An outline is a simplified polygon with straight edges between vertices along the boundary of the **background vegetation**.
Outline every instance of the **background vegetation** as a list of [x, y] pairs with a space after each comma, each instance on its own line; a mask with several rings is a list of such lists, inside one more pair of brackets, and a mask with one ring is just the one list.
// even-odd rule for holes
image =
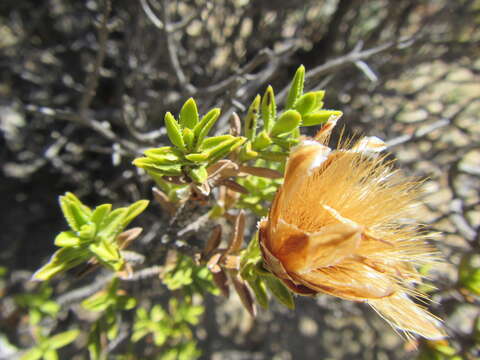
[[[101, 357], [103, 351], [118, 359], [152, 358], [273, 359], [408, 359], [419, 356], [423, 359], [473, 359], [479, 356], [480, 230], [480, 129], [478, 118], [480, 107], [480, 2], [472, 0], [313, 0], [299, 1], [197, 0], [79, 1], [67, 0], [23, 1], [3, 0], [0, 5], [0, 78], [1, 178], [0, 325], [0, 358], [9, 359], [30, 353], [30, 357], [86, 358], [88, 353]], [[137, 254], [138, 272], [130, 281], [111, 281], [108, 271], [95, 271], [78, 280], [74, 275], [60, 276], [46, 285], [28, 281], [56, 249], [53, 239], [67, 228], [58, 204], [58, 196], [70, 190], [89, 206], [111, 203], [117, 208], [151, 197], [152, 178], [130, 164], [146, 148], [170, 145], [163, 119], [168, 110], [176, 116], [187, 99], [194, 96], [200, 115], [217, 106], [222, 109], [211, 135], [228, 133], [233, 111], [244, 119], [251, 102], [271, 84], [275, 90], [277, 103], [283, 105], [292, 76], [301, 63], [307, 68], [305, 90], [326, 89], [325, 107], [342, 111], [347, 134], [360, 132], [386, 139], [401, 169], [425, 179], [424, 220], [432, 230], [443, 232], [438, 245], [448, 264], [429, 274], [434, 287], [426, 288], [436, 301], [430, 309], [444, 320], [450, 337], [445, 343], [419, 342], [420, 352], [414, 352], [414, 343], [406, 343], [367, 307], [324, 296], [317, 299], [297, 298], [294, 312], [275, 302], [254, 319], [247, 314], [234, 293], [226, 300], [218, 296], [204, 267], [196, 267], [189, 256], [191, 245], [202, 247], [209, 233], [204, 230], [188, 233], [188, 246], [179, 246], [183, 255], [171, 255], [160, 239], [181, 230], [187, 223], [172, 223], [167, 211], [153, 203], [134, 222], [145, 229], [129, 248]], [[263, 207], [255, 207], [255, 195], [243, 199], [247, 214], [246, 239], [250, 238]], [[191, 209], [190, 222], [210, 210], [209, 204]], [[266, 188], [247, 181], [242, 185], [251, 191]], [[227, 222], [222, 223], [225, 241], [232, 228]]]

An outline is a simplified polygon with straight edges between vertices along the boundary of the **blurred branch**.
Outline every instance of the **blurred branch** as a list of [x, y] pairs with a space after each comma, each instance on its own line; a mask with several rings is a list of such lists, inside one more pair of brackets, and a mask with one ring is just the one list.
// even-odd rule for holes
[[86, 113], [95, 95], [100, 73], [100, 70], [105, 58], [107, 46], [106, 45], [109, 33], [108, 25], [108, 21], [111, 10], [111, 0], [104, 0], [104, 9], [101, 22], [99, 26], [98, 35], [98, 49], [97, 54], [92, 71], [88, 74], [84, 91], [79, 106], [79, 113], [81, 118], [86, 118]]

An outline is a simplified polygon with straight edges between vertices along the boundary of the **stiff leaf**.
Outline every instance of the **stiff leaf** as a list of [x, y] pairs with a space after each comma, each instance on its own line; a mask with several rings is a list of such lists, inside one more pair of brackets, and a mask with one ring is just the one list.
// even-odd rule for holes
[[182, 134], [181, 127], [170, 112], [165, 113], [165, 124], [167, 132], [167, 134], [171, 142], [176, 146], [183, 151], [185, 151], [186, 150], [185, 145]]
[[302, 126], [313, 126], [325, 123], [329, 120], [329, 118], [333, 116], [338, 117], [342, 115], [342, 111], [330, 110], [321, 110], [316, 112], [304, 115], [302, 118]]
[[60, 196], [59, 199], [60, 205], [65, 218], [72, 230], [76, 231], [80, 230], [81, 226], [87, 224], [90, 218], [91, 214], [91, 210], [87, 207], [81, 203], [75, 195], [67, 192], [64, 196]]
[[193, 130], [195, 137], [195, 149], [198, 149], [202, 144], [204, 139], [207, 135], [212, 127], [218, 119], [221, 112], [219, 108], [215, 108], [211, 110], [206, 114], [202, 117], [201, 121], [197, 124]]
[[75, 329], [76, 330], [71, 330], [57, 334], [47, 340], [51, 348], [56, 349], [63, 347], [69, 344], [75, 340], [78, 336], [80, 333], [80, 331]]
[[273, 126], [276, 116], [276, 106], [274, 92], [272, 87], [268, 86], [266, 91], [262, 99], [261, 105], [262, 117], [264, 123], [264, 127], [267, 132], [269, 132]]
[[271, 136], [277, 136], [283, 134], [289, 133], [296, 129], [302, 121], [302, 117], [298, 111], [294, 110], [288, 110], [282, 114], [278, 119], [274, 125], [270, 133]]
[[192, 129], [198, 124], [199, 118], [197, 106], [195, 101], [193, 98], [189, 98], [184, 104], [180, 112], [179, 121], [181, 127], [186, 128]]
[[74, 231], [66, 231], [65, 232], [61, 232], [55, 239], [54, 244], [59, 247], [67, 247], [78, 246], [81, 242], [81, 240]]
[[294, 78], [290, 87], [285, 105], [286, 109], [293, 109], [298, 99], [302, 96], [304, 85], [305, 72], [305, 68], [302, 64], [296, 71]]
[[245, 118], [245, 135], [250, 141], [254, 140], [256, 133], [258, 119], [260, 111], [260, 107], [261, 99], [260, 95], [257, 95], [254, 100], [251, 104], [248, 110], [247, 114]]

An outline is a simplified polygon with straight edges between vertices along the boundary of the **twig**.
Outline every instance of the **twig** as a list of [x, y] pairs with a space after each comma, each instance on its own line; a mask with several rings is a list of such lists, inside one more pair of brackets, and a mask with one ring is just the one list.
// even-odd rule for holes
[[441, 119], [427, 126], [421, 128], [416, 131], [412, 134], [408, 134], [397, 137], [386, 142], [387, 147], [389, 148], [403, 144], [410, 141], [424, 137], [430, 133], [436, 130], [444, 127], [450, 125], [451, 122], [450, 119]]
[[169, 18], [167, 6], [168, 6], [168, 0], [162, 0], [162, 12], [163, 22], [165, 25], [164, 33], [166, 38], [167, 46], [168, 53], [170, 62], [173, 68], [174, 72], [181, 87], [185, 89], [189, 94], [195, 93], [195, 88], [188, 80], [181, 66], [176, 49], [172, 35], [172, 33], [168, 31]]
[[140, 153], [139, 146], [127, 140], [118, 137], [111, 129], [108, 122], [103, 122], [93, 119], [81, 117], [81, 116], [72, 112], [64, 110], [38, 106], [33, 104], [28, 104], [25, 108], [26, 111], [40, 114], [54, 118], [78, 123], [90, 128], [100, 134], [100, 135], [114, 143], [120, 144], [126, 152], [127, 154], [136, 156]]
[[[307, 84], [316, 82], [322, 77], [329, 73], [340, 70], [342, 68], [366, 59], [394, 48], [400, 48], [402, 49], [412, 45], [415, 40], [411, 38], [404, 38], [406, 39], [401, 39], [397, 42], [390, 42], [362, 51], [357, 46], [349, 53], [340, 57], [331, 60], [321, 65], [314, 68], [306, 73], [305, 78]], [[289, 84], [276, 96], [277, 101], [280, 102], [284, 100], [289, 90]]]
[[98, 50], [93, 69], [89, 74], [87, 78], [84, 92], [79, 107], [79, 113], [82, 118], [86, 118], [86, 113], [95, 94], [99, 79], [100, 69], [104, 61], [106, 53], [106, 43], [109, 35], [108, 20], [111, 10], [111, 0], [105, 0], [104, 5], [104, 9], [102, 19], [98, 33], [99, 38], [98, 43], [99, 48]]

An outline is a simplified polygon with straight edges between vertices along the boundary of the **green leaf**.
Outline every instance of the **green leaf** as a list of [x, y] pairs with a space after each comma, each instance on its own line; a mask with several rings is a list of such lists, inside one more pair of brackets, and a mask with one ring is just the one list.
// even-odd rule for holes
[[317, 102], [317, 97], [315, 93], [311, 92], [310, 92], [306, 94], [305, 94], [298, 99], [294, 107], [295, 111], [296, 110], [303, 116], [315, 110], [315, 109]]
[[140, 200], [132, 204], [127, 208], [127, 212], [125, 216], [125, 218], [122, 225], [125, 227], [136, 217], [140, 214], [147, 208], [149, 204], [149, 200]]
[[242, 161], [246, 161], [257, 158], [259, 154], [255, 151], [252, 149], [252, 145], [251, 141], [248, 141], [244, 144], [246, 145], [242, 147], [240, 154], [240, 160]]
[[189, 151], [193, 149], [194, 145], [194, 133], [191, 129], [187, 128], [184, 128], [183, 131], [183, 138], [186, 146]]
[[294, 309], [295, 307], [294, 299], [292, 294], [280, 280], [271, 275], [269, 276], [265, 276], [264, 279], [267, 287], [278, 301], [290, 309]]
[[237, 137], [233, 139], [233, 140], [225, 142], [213, 149], [208, 152], [209, 154], [208, 162], [210, 164], [214, 163], [233, 151], [243, 144], [246, 140], [246, 138], [242, 137]]
[[53, 254], [48, 263], [34, 273], [32, 277], [33, 279], [42, 281], [43, 280], [48, 280], [57, 274], [68, 270], [78, 265], [86, 260], [90, 257], [89, 251], [85, 249], [80, 249], [71, 247], [67, 247], [59, 250]]
[[165, 165], [157, 164], [153, 159], [142, 157], [144, 158], [139, 158], [135, 159], [132, 163], [136, 166], [144, 169], [148, 171], [157, 173], [161, 176], [177, 176], [182, 175], [182, 171], [181, 164], [177, 164]]
[[88, 349], [90, 357], [91, 360], [101, 360], [105, 359], [105, 358], [102, 353], [102, 349], [101, 340], [100, 338], [101, 334], [99, 322], [102, 320], [100, 319], [93, 325], [88, 338]]
[[46, 360], [59, 360], [57, 352], [55, 350], [51, 349], [52, 350], [47, 350], [43, 355], [43, 359]]
[[90, 311], [97, 312], [103, 311], [109, 307], [112, 303], [110, 299], [110, 294], [106, 291], [101, 291], [97, 293], [96, 293], [83, 301], [82, 302], [81, 304], [83, 308]]
[[34, 360], [41, 359], [43, 355], [43, 354], [42, 350], [36, 347], [29, 350], [25, 353], [24, 353], [20, 359], [23, 360]]
[[100, 205], [95, 208], [91, 218], [91, 220], [97, 227], [97, 229], [101, 227], [104, 221], [110, 212], [111, 210], [112, 205], [110, 204], [103, 204], [101, 205]]
[[316, 112], [305, 115], [302, 118], [302, 126], [312, 126], [322, 124], [328, 121], [331, 116], [339, 117], [343, 114], [341, 111], [331, 110], [321, 110]]
[[258, 119], [260, 111], [260, 107], [261, 99], [260, 95], [257, 95], [251, 104], [248, 110], [247, 114], [245, 118], [245, 136], [252, 142], [255, 138], [256, 132]]
[[272, 140], [265, 129], [264, 131], [260, 132], [253, 143], [253, 148], [256, 150], [262, 150], [272, 144]]
[[293, 109], [298, 99], [302, 96], [303, 92], [304, 84], [305, 72], [305, 68], [302, 64], [296, 71], [290, 87], [285, 105], [286, 109]]
[[67, 192], [64, 196], [60, 196], [59, 199], [60, 205], [65, 218], [71, 228], [75, 231], [79, 231], [82, 225], [85, 225], [89, 221], [91, 214], [91, 210], [80, 202], [74, 194]]
[[300, 113], [295, 110], [288, 110], [282, 114], [278, 119], [274, 125], [270, 133], [271, 136], [277, 136], [283, 134], [289, 133], [298, 127], [302, 120]]
[[191, 153], [193, 154], [184, 155], [186, 156], [184, 157], [193, 162], [197, 162], [199, 163], [203, 162], [207, 160], [209, 155], [208, 153]]
[[110, 243], [106, 241], [101, 241], [97, 244], [92, 244], [87, 248], [93, 253], [94, 253], [99, 261], [116, 271], [120, 270], [123, 264], [122, 258], [118, 248], [115, 244]]
[[279, 161], [279, 162], [283, 161], [287, 158], [288, 154], [289, 153], [277, 151], [262, 151], [260, 152], [259, 153], [259, 157], [262, 159], [270, 161]]
[[78, 232], [78, 236], [83, 240], [92, 240], [94, 237], [96, 233], [97, 228], [94, 222], [90, 224], [88, 224], [82, 225], [80, 231]]
[[198, 124], [199, 118], [197, 106], [195, 101], [193, 98], [189, 98], [184, 104], [180, 112], [179, 122], [181, 127], [192, 129]]
[[183, 153], [179, 150], [175, 148], [171, 147], [164, 148], [154, 148], [146, 150], [144, 153], [150, 160], [153, 160], [153, 163], [162, 165], [163, 164], [167, 165], [179, 163], [180, 164], [185, 162], [183, 159]]
[[195, 149], [201, 148], [204, 139], [207, 135], [212, 127], [216, 122], [220, 115], [221, 111], [219, 108], [215, 108], [211, 110], [206, 114], [202, 117], [201, 121], [197, 124], [193, 130], [195, 137]]
[[49, 338], [48, 342], [51, 348], [56, 349], [63, 347], [69, 344], [75, 340], [78, 336], [80, 333], [80, 331], [75, 329], [76, 330], [71, 330], [58, 334], [54, 335], [54, 336]]
[[76, 233], [72, 231], [64, 231], [66, 232], [61, 232], [55, 239], [54, 244], [59, 247], [67, 247], [78, 246], [81, 242], [82, 240], [78, 237]]
[[201, 149], [203, 153], [208, 153], [216, 148], [220, 145], [232, 140], [236, 138], [235, 137], [231, 135], [219, 135], [221, 136], [210, 137], [206, 139], [203, 142], [201, 147], [199, 148]]
[[119, 234], [123, 229], [124, 225], [123, 225], [126, 218], [128, 212], [128, 208], [119, 208], [112, 211], [106, 218], [103, 226], [98, 232], [98, 236], [101, 238], [109, 239], [112, 241], [114, 240], [111, 238]]
[[246, 278], [246, 280], [253, 291], [255, 295], [256, 299], [261, 307], [265, 309], [268, 309], [269, 305], [268, 301], [268, 297], [265, 284], [260, 277], [255, 277], [251, 278]]
[[276, 116], [276, 106], [274, 92], [272, 87], [268, 86], [266, 91], [262, 99], [261, 105], [262, 117], [264, 124], [265, 132], [269, 132], [273, 126]]
[[182, 134], [181, 127], [170, 112], [165, 113], [165, 124], [167, 132], [167, 134], [169, 138], [172, 143], [173, 144], [183, 151], [185, 151], [186, 150], [185, 145]]
[[202, 167], [194, 168], [190, 169], [188, 173], [189, 177], [194, 181], [201, 184], [205, 182], [207, 180], [208, 174], [207, 170], [205, 166], [200, 166]]

